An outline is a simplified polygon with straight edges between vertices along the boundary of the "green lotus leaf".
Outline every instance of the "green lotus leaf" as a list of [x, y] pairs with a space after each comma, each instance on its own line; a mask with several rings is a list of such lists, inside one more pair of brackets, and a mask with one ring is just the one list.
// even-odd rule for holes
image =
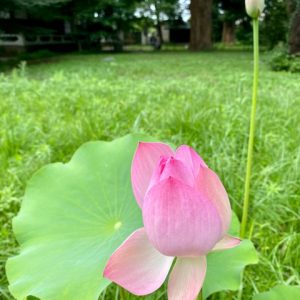
[[133, 155], [139, 140], [151, 140], [142, 135], [129, 135], [108, 143], [100, 141], [87, 143], [80, 147], [68, 164], [57, 163], [46, 166], [36, 173], [28, 183], [21, 209], [18, 215], [13, 221], [13, 229], [21, 248], [20, 254], [8, 260], [6, 268], [7, 274], [10, 284], [9, 288], [13, 296], [17, 299], [23, 299], [30, 295], [46, 300], [68, 300], [97, 299], [102, 290], [110, 283], [102, 277], [103, 270], [108, 259], [112, 253], [133, 231], [142, 226], [141, 213], [132, 194], [130, 175], [130, 168]]
[[[245, 266], [258, 263], [258, 255], [251, 241], [247, 240], [243, 240], [239, 246], [234, 248], [218, 252], [208, 254], [207, 261], [207, 272], [203, 288], [203, 296], [205, 300], [210, 295], [216, 292], [228, 290], [237, 290], [240, 288], [242, 276], [242, 272]], [[234, 213], [233, 215], [230, 232], [233, 236], [238, 236], [239, 230], [239, 222], [237, 217]]]
[[277, 285], [269, 291], [258, 294], [253, 297], [253, 300], [285, 300], [283, 299], [292, 300], [299, 300], [300, 298], [300, 286]]

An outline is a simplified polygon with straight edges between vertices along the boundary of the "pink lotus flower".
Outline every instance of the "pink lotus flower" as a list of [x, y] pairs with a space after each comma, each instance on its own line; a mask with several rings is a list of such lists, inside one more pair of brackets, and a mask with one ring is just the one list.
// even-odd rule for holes
[[231, 219], [231, 206], [226, 192], [218, 177], [205, 163], [193, 149], [185, 145], [181, 146], [174, 152], [168, 145], [160, 143], [139, 143], [133, 160], [131, 174], [133, 190], [137, 202], [142, 210], [144, 227], [133, 232], [111, 256], [104, 271], [104, 276], [136, 295], [144, 295], [152, 293], [162, 285], [168, 274], [175, 257], [178, 257], [169, 277], [168, 288], [168, 300], [191, 300], [196, 298], [203, 284], [206, 272], [206, 256], [209, 252], [231, 248], [236, 246], [240, 243], [239, 239], [227, 235]]

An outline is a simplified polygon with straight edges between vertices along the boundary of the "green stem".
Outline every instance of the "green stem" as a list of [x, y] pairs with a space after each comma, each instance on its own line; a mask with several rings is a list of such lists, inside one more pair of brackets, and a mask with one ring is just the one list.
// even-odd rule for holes
[[198, 295], [197, 300], [203, 300], [203, 297], [202, 288]]
[[258, 18], [253, 19], [253, 34], [254, 56], [253, 84], [252, 101], [251, 118], [250, 123], [250, 127], [248, 147], [247, 166], [245, 182], [245, 190], [243, 208], [243, 212], [241, 226], [240, 236], [244, 239], [247, 226], [248, 213], [249, 207], [249, 202], [250, 186], [252, 166], [253, 152], [254, 145], [255, 125], [256, 113], [257, 95], [258, 85], [259, 63], [259, 22]]
[[126, 294], [125, 290], [121, 287], [120, 288], [120, 299], [122, 300], [126, 300]]

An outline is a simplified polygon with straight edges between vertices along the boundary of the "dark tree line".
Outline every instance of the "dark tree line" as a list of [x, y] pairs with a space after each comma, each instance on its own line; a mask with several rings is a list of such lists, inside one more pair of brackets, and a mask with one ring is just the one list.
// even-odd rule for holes
[[[178, 0], [0, 0], [0, 10], [5, 9], [13, 12], [16, 7], [23, 7], [35, 14], [43, 14], [43, 16], [68, 20], [73, 28], [73, 32], [85, 28], [90, 32], [90, 26], [97, 26], [101, 29], [103, 34], [117, 35], [120, 30], [139, 27], [141, 29], [153, 26], [157, 28], [159, 39], [163, 42], [161, 26], [165, 20], [179, 22], [181, 18], [181, 8]], [[190, 41], [190, 49], [196, 51], [211, 49], [213, 42], [213, 37], [220, 37], [223, 43], [229, 44], [234, 42], [236, 37], [245, 42], [251, 42], [251, 19], [245, 15], [244, 0], [191, 0], [189, 8], [191, 15], [190, 24], [191, 28]], [[261, 27], [261, 40], [270, 48], [274, 47], [280, 41], [287, 42], [291, 53], [300, 52], [300, 0], [266, 0], [266, 6], [263, 17], [264, 21]], [[95, 12], [100, 18], [93, 18]]]

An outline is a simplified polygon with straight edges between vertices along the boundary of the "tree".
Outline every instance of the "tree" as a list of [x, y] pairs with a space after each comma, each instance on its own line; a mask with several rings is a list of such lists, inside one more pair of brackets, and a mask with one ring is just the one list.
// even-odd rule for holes
[[190, 8], [191, 14], [191, 25], [190, 46], [190, 50], [195, 51], [206, 50], [212, 48], [212, 8], [213, 0], [191, 0]]
[[261, 26], [261, 41], [271, 49], [275, 46], [281, 42], [285, 43], [287, 42], [289, 18], [288, 13], [286, 7], [286, 1], [278, 0], [266, 0], [266, 6], [264, 10], [264, 20]]
[[44, 6], [62, 3], [70, 2], [72, 0], [11, 0], [21, 5], [28, 6]]
[[18, 6], [18, 5], [15, 1], [7, 0], [0, 0], [0, 12], [5, 13], [3, 12], [8, 13], [12, 14], [12, 13]]
[[161, 45], [163, 42], [162, 25], [163, 21], [172, 19], [179, 14], [180, 9], [179, 8], [179, 4], [178, 0], [145, 0], [137, 3], [137, 9], [139, 13], [143, 18], [147, 18], [153, 21], [156, 28]]
[[[0, 11], [7, 13], [6, 18], [1, 20], [0, 26], [3, 27], [5, 33], [17, 33], [21, 32], [25, 34], [34, 34], [43, 32], [51, 33], [51, 31], [44, 28], [41, 28], [49, 21], [57, 20], [57, 15], [59, 15], [59, 6], [52, 3], [53, 0], [47, 0], [43, 1], [43, 5], [39, 5], [40, 1], [28, 0], [0, 0]], [[36, 19], [40, 19], [40, 24], [36, 24]], [[23, 18], [19, 18], [20, 14]], [[54, 32], [56, 28], [51, 30]]]
[[300, 0], [295, 0], [292, 2], [288, 4], [290, 4], [290, 8], [293, 12], [291, 16], [291, 22], [289, 34], [289, 50], [290, 54], [293, 54], [300, 53]]
[[[218, 0], [219, 16], [223, 23], [222, 40], [225, 43], [233, 43], [236, 36], [241, 42], [252, 42], [251, 19], [245, 15], [245, 5], [244, 1], [236, 0]], [[266, 6], [263, 15], [263, 21], [261, 25], [261, 32], [260, 39], [262, 43], [270, 48], [272, 48], [280, 42], [287, 42], [287, 36], [289, 19], [286, 8], [286, 2], [295, 0], [266, 0], [265, 2]]]
[[[116, 47], [120, 48], [122, 41], [121, 33], [130, 27], [133, 19], [135, 19], [134, 15], [135, 9], [135, 4], [137, 0], [0, 0], [1, 1], [10, 1], [25, 8], [31, 18], [36, 19], [61, 21], [68, 22], [71, 26], [73, 36], [78, 42], [79, 49], [81, 49], [81, 42], [84, 38], [86, 45], [96, 44], [99, 45], [100, 39], [104, 37], [112, 43]], [[34, 26], [32, 29], [35, 30]]]
[[235, 26], [236, 21], [241, 19], [245, 17], [245, 5], [244, 1], [236, 0], [222, 0], [220, 1], [219, 2], [219, 6], [221, 13], [221, 19], [223, 24], [222, 35], [222, 42], [226, 44], [230, 44], [234, 43], [235, 39], [235, 32], [236, 24]]

